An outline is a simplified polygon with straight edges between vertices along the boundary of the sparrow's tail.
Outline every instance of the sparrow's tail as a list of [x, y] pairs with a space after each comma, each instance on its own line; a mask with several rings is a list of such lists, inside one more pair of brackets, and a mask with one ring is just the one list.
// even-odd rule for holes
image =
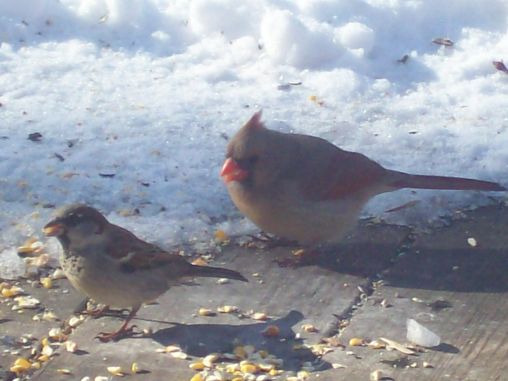
[[192, 265], [191, 270], [189, 275], [199, 277], [208, 277], [225, 278], [247, 282], [249, 281], [240, 273], [236, 271], [228, 269], [208, 266], [204, 266]]
[[443, 190], [470, 190], [493, 191], [506, 191], [506, 188], [497, 183], [487, 181], [472, 179], [455, 177], [420, 175], [415, 175], [394, 171], [390, 171], [390, 178], [388, 185], [398, 188], [440, 189]]

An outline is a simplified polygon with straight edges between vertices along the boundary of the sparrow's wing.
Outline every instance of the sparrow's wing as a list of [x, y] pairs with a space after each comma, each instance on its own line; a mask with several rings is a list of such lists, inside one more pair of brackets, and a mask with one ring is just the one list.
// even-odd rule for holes
[[166, 266], [177, 272], [185, 272], [187, 268], [191, 266], [184, 258], [179, 255], [169, 253], [155, 245], [142, 240], [138, 238], [132, 233], [125, 229], [115, 225], [111, 225], [110, 235], [110, 239], [107, 246], [107, 253], [121, 264], [121, 268], [127, 272], [131, 272]]

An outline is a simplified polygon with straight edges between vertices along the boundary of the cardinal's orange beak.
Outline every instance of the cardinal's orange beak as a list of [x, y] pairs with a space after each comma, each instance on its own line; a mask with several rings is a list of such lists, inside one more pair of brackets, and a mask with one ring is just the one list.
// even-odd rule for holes
[[226, 183], [233, 181], [241, 181], [247, 178], [249, 172], [241, 168], [235, 160], [231, 158], [227, 158], [221, 170], [220, 175]]

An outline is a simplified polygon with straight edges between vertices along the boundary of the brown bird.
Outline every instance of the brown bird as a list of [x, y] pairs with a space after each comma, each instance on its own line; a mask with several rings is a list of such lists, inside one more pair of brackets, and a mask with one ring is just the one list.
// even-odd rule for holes
[[183, 279], [191, 277], [216, 277], [247, 281], [240, 273], [229, 269], [192, 265], [179, 255], [169, 253], [154, 245], [141, 240], [128, 230], [109, 222], [98, 210], [85, 205], [75, 204], [63, 208], [57, 213], [56, 217], [42, 229], [47, 236], [55, 236], [60, 242], [64, 250], [60, 260], [62, 268], [70, 282], [76, 289], [101, 304], [123, 308], [131, 308], [129, 315], [118, 331], [111, 333], [101, 332], [97, 337], [104, 342], [132, 333], [134, 327], [127, 328], [129, 323], [144, 302], [153, 301], [171, 287], [180, 284]]
[[265, 128], [261, 121], [261, 112], [256, 112], [228, 143], [226, 158], [221, 173], [233, 201], [240, 211], [264, 231], [308, 245], [339, 241], [355, 223], [364, 205], [373, 197], [379, 194], [405, 188], [498, 191], [506, 191], [504, 187], [494, 182], [454, 177], [415, 175], [387, 169], [362, 154], [343, 150], [323, 139], [307, 135], [282, 133]]

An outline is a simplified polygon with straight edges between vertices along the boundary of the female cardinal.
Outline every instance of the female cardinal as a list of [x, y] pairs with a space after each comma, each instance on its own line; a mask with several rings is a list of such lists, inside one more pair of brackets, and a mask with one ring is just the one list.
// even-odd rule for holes
[[379, 194], [405, 188], [462, 190], [505, 191], [504, 187], [496, 183], [479, 180], [453, 177], [414, 175], [387, 169], [362, 154], [343, 150], [323, 139], [307, 135], [282, 133], [266, 129], [261, 122], [261, 112], [256, 112], [228, 143], [226, 158], [221, 173], [233, 201], [240, 211], [264, 231], [305, 244], [314, 244], [339, 241], [355, 223], [364, 205], [373, 197]]

